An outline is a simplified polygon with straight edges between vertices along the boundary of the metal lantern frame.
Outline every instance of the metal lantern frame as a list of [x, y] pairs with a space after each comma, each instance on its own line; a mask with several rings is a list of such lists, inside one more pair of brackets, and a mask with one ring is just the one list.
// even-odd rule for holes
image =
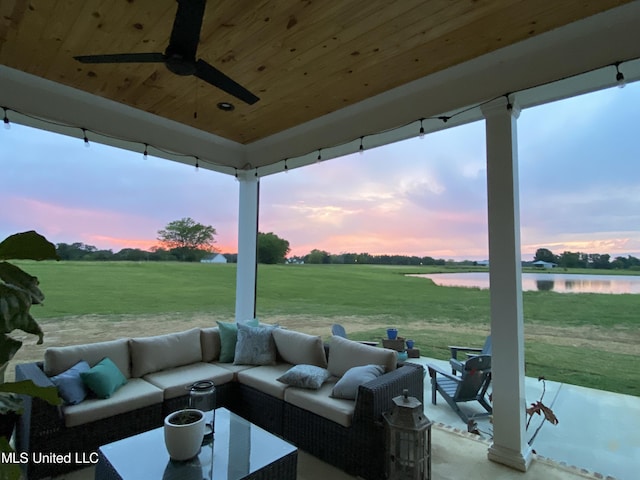
[[386, 475], [388, 480], [431, 480], [431, 430], [432, 422], [424, 414], [421, 402], [415, 398], [408, 396], [408, 390], [404, 389], [403, 395], [393, 398], [394, 408], [390, 413], [385, 412], [383, 415], [386, 429]]

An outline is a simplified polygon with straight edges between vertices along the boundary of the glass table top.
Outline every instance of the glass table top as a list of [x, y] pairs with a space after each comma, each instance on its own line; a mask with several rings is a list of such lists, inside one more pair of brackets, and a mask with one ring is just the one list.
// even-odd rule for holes
[[215, 431], [213, 441], [203, 445], [198, 456], [186, 462], [175, 462], [170, 460], [164, 442], [164, 432], [162, 427], [102, 446], [100, 450], [123, 479], [202, 480], [234, 480], [241, 479], [296, 451], [296, 447], [224, 408], [220, 408], [215, 411]]

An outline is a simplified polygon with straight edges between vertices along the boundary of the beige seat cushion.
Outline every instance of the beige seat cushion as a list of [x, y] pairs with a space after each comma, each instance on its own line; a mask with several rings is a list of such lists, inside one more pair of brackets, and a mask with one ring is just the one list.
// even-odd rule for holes
[[284, 399], [284, 391], [289, 386], [276, 380], [293, 366], [292, 365], [282, 363], [277, 365], [273, 365], [257, 366], [253, 368], [241, 371], [236, 374], [239, 383], [252, 387], [262, 392], [279, 399]]
[[214, 381], [214, 385], [221, 385], [232, 381], [234, 375], [231, 371], [210, 363], [199, 362], [192, 364], [182, 366], [167, 370], [152, 373], [145, 375], [144, 379], [164, 391], [164, 399], [170, 399], [182, 396], [188, 394], [188, 387], [197, 381], [206, 380]]
[[273, 332], [273, 337], [279, 354], [282, 360], [293, 365], [305, 364], [314, 365], [323, 368], [327, 368], [327, 361], [323, 344], [321, 337], [285, 329], [275, 329]]
[[284, 400], [286, 402], [313, 413], [346, 427], [351, 427], [353, 416], [355, 409], [355, 401], [334, 398], [330, 396], [336, 382], [325, 382], [319, 390], [311, 390], [303, 388], [293, 387], [287, 388], [284, 394]]
[[148, 337], [130, 338], [131, 362], [131, 376], [139, 378], [146, 374], [202, 361], [200, 329], [195, 328], [184, 332]]
[[219, 330], [219, 327], [202, 328], [200, 335], [202, 354], [202, 362], [212, 362], [219, 359], [221, 347], [221, 342]]
[[366, 345], [337, 336], [332, 336], [329, 350], [328, 369], [332, 374], [338, 377], [342, 377], [346, 371], [353, 367], [373, 364], [374, 365], [381, 365], [385, 367], [385, 372], [394, 371], [397, 366], [397, 352], [393, 350], [372, 346]]
[[45, 351], [44, 358], [44, 371], [46, 375], [51, 376], [57, 375], [67, 370], [82, 360], [86, 361], [90, 367], [94, 366], [106, 357], [110, 358], [127, 379], [131, 377], [129, 346], [128, 345], [128, 339], [117, 340], [88, 344], [59, 347], [50, 347]]
[[78, 404], [62, 407], [66, 426], [72, 427], [102, 419], [152, 405], [162, 403], [163, 399], [163, 391], [141, 379], [131, 378], [110, 397], [106, 399], [101, 399], [89, 398]]

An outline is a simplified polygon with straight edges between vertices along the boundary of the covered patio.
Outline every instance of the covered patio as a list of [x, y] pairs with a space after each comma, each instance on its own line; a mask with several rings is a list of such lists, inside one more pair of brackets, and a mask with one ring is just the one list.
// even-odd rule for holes
[[351, 1], [303, 2], [208, 2], [204, 15], [196, 53], [260, 99], [248, 103], [195, 77], [178, 75], [157, 63], [85, 64], [74, 60], [74, 55], [161, 52], [168, 46], [177, 5], [174, 0], [58, 2], [12, 0], [0, 4], [0, 106], [5, 120], [78, 137], [79, 142], [98, 142], [231, 175], [239, 179], [239, 214], [236, 319], [254, 318], [256, 305], [256, 244], [261, 177], [482, 119], [486, 120], [489, 257], [491, 268], [491, 329], [493, 341], [494, 434], [488, 457], [495, 462], [526, 472], [533, 457], [525, 435], [524, 343], [521, 287], [517, 120], [521, 109], [640, 79], [640, 3], [626, 0], [524, 2], [505, 0], [486, 2]]

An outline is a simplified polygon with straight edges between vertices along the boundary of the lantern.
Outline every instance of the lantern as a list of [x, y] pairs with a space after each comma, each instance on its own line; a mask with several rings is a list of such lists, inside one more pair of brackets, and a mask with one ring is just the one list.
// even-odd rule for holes
[[214, 383], [208, 380], [205, 380], [196, 382], [188, 387], [189, 393], [189, 407], [204, 411], [206, 419], [205, 434], [205, 439], [213, 437], [215, 419], [216, 397], [216, 391]]
[[390, 413], [382, 413], [385, 420], [387, 441], [386, 445], [386, 472], [388, 480], [424, 480], [431, 479], [431, 430], [432, 422], [424, 415], [421, 402], [415, 398], [408, 396], [408, 390], [404, 389], [403, 395], [393, 398], [394, 408]]

